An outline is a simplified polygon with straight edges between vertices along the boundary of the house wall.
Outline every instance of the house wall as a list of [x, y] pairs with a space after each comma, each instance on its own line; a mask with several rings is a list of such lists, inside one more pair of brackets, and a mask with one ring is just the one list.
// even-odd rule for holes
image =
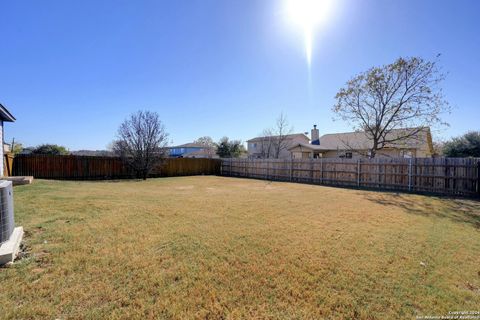
[[204, 149], [199, 150], [199, 152], [190, 152], [183, 155], [184, 158], [203, 158], [216, 159], [221, 158], [216, 154], [216, 150], [213, 148], [210, 149], [206, 148]]
[[311, 158], [311, 154], [309, 152], [305, 151], [292, 151], [291, 154], [292, 158], [295, 159], [307, 159]]
[[[248, 142], [247, 147], [248, 157], [251, 158], [257, 158], [261, 157], [262, 151], [262, 142], [260, 141], [256, 141], [252, 142]], [[274, 148], [272, 145], [270, 148], [270, 157], [273, 157]], [[264, 148], [267, 149], [267, 146], [268, 142], [266, 141], [263, 143], [265, 144]]]
[[[378, 158], [394, 158], [415, 157], [430, 157], [431, 155], [426, 150], [418, 149], [383, 149], [378, 151], [375, 157]], [[366, 158], [367, 150], [364, 150], [359, 153], [358, 152], [354, 152], [347, 150], [340, 150], [336, 151], [328, 151], [323, 153], [323, 158], [338, 158], [348, 152], [352, 152], [352, 159], [357, 159]]]
[[307, 159], [312, 158], [313, 154], [313, 153], [317, 153], [320, 151], [313, 151], [300, 146], [296, 146], [296, 147], [289, 149], [291, 158], [296, 159]]
[[202, 148], [198, 147], [178, 147], [173, 148], [170, 148], [169, 153], [170, 156], [172, 157], [176, 157], [183, 156], [184, 154], [196, 151], [202, 150]]
[[[304, 136], [298, 136], [288, 139], [288, 140], [284, 149], [280, 151], [279, 155], [279, 159], [289, 159], [292, 157], [291, 153], [288, 149], [293, 145], [299, 143], [309, 143], [308, 137]], [[248, 142], [247, 146], [248, 156], [250, 158], [255, 158], [260, 157], [262, 148], [262, 142], [258, 141]], [[271, 148], [271, 153], [270, 157], [273, 157], [274, 147]]]
[[[431, 157], [431, 154], [425, 149], [384, 149], [377, 152], [376, 158], [393, 158], [416, 157]], [[359, 159], [366, 158], [367, 150], [363, 150], [360, 152], [353, 152], [349, 150], [336, 150], [334, 151], [325, 151], [321, 152], [323, 158], [340, 158], [350, 151], [352, 154], [352, 159]], [[297, 159], [303, 159], [312, 157], [311, 151], [303, 148], [298, 147], [290, 150], [292, 158]]]
[[430, 145], [426, 144], [424, 147], [416, 149], [416, 157], [421, 157], [419, 158], [428, 157], [432, 157], [433, 155], [433, 147], [430, 147]]
[[261, 142], [248, 142], [247, 147], [248, 157], [252, 156], [252, 157], [257, 154], [260, 153], [261, 146]]

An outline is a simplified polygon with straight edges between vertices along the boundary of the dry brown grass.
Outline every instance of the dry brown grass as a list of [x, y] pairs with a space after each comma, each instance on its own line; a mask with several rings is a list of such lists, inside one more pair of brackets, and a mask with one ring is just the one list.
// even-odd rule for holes
[[206, 176], [154, 179], [146, 181], [86, 182], [36, 181], [33, 185], [14, 188], [17, 223], [26, 229], [25, 241], [30, 255], [9, 268], [0, 269], [0, 317], [6, 319], [54, 318], [71, 319], [229, 318], [316, 319], [320, 318], [357, 319], [413, 318], [417, 315], [440, 315], [457, 310], [477, 310], [480, 305], [480, 203], [474, 201], [340, 189], [316, 186]]

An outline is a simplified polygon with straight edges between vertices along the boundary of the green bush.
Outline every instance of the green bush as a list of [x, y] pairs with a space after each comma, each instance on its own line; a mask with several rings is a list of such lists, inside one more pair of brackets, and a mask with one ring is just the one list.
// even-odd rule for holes
[[63, 146], [58, 145], [54, 144], [43, 144], [38, 146], [33, 150], [32, 154], [54, 155], [68, 155], [69, 153], [68, 149]]
[[480, 157], [480, 131], [472, 131], [468, 132], [462, 136], [454, 138], [449, 141], [445, 143], [443, 151], [445, 156], [450, 157]]
[[222, 158], [237, 158], [241, 156], [242, 154], [246, 152], [245, 148], [240, 140], [231, 140], [230, 141], [228, 137], [223, 137], [217, 144], [217, 155], [218, 155]]

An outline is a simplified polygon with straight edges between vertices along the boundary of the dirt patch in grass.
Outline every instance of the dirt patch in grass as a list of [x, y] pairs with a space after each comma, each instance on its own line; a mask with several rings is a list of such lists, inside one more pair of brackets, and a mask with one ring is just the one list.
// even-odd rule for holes
[[37, 181], [32, 185], [15, 187], [14, 192], [17, 224], [24, 226], [28, 255], [9, 268], [0, 269], [0, 318], [125, 319], [163, 318], [168, 319], [202, 318], [217, 319], [233, 318], [314, 319], [320, 318], [353, 319], [413, 318], [420, 315], [443, 315], [456, 310], [477, 310], [480, 303], [480, 236], [478, 224], [480, 202], [402, 194], [361, 191], [297, 184], [203, 176], [154, 179], [146, 181], [95, 182]]

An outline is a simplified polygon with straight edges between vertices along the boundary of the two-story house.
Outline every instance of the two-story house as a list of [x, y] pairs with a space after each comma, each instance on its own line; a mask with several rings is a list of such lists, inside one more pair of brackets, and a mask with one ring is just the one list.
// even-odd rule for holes
[[276, 152], [278, 148], [279, 150], [278, 159], [289, 159], [291, 156], [289, 149], [292, 146], [301, 143], [305, 144], [309, 144], [309, 138], [305, 134], [301, 133], [293, 134], [286, 135], [282, 137], [276, 136], [266, 136], [258, 137], [248, 140], [247, 143], [248, 157], [253, 159], [258, 158], [276, 158]]

